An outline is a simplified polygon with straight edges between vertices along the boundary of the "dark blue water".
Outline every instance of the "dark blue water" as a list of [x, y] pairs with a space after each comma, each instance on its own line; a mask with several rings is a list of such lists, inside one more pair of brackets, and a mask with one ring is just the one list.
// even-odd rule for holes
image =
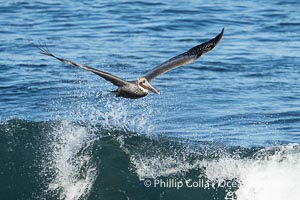
[[[236, 199], [240, 200], [299, 199], [300, 175], [300, 55], [300, 26], [299, 1], [264, 0], [260, 1], [150, 1], [52, 1], [20, 1], [2, 2], [0, 8], [0, 154], [0, 199], [7, 199]], [[53, 59], [39, 54], [35, 44], [46, 44], [52, 52], [62, 57], [106, 71], [128, 80], [134, 80], [162, 62], [216, 36], [225, 27], [224, 35], [218, 46], [195, 62], [162, 75], [153, 81], [152, 85], [160, 91], [161, 95], [150, 94], [145, 98], [134, 100], [116, 98], [110, 91], [116, 89], [112, 84], [91, 73], [65, 65]], [[210, 186], [198, 185], [202, 181]]]

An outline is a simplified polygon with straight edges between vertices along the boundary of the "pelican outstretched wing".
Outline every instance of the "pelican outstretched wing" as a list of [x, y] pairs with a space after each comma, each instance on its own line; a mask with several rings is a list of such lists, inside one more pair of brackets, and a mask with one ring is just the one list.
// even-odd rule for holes
[[46, 46], [44, 48], [39, 46], [36, 47], [40, 50], [40, 52], [41, 54], [49, 56], [54, 58], [66, 64], [81, 68], [82, 69], [92, 72], [98, 75], [108, 81], [109, 81], [115, 85], [120, 87], [121, 86], [126, 85], [128, 82], [118, 77], [106, 72], [95, 69], [91, 67], [73, 62], [56, 56], [50, 52]]
[[149, 71], [148, 71], [144, 77], [149, 81], [153, 80], [153, 79], [162, 74], [166, 72], [181, 66], [192, 63], [202, 55], [213, 49], [218, 43], [221, 39], [223, 35], [224, 31], [224, 27], [221, 32], [214, 38], [206, 42], [196, 46], [190, 49], [186, 52], [176, 56], [164, 62], [158, 66]]

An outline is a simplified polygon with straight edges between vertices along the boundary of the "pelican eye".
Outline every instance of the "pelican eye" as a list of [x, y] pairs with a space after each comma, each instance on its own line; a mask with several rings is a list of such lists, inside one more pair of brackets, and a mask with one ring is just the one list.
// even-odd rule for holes
[[143, 80], [142, 83], [145, 83], [147, 81]]

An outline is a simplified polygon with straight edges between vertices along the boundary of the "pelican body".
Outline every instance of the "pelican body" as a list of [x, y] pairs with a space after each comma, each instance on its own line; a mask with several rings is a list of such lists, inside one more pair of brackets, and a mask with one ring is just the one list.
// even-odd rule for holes
[[143, 97], [147, 95], [149, 90], [153, 92], [153, 93], [160, 94], [160, 92], [159, 92], [148, 82], [146, 78], [142, 77], [135, 81], [128, 81], [128, 83], [123, 86], [119, 87], [115, 92], [117, 97], [131, 98], [134, 99]]
[[159, 95], [161, 93], [153, 87], [150, 83], [153, 79], [162, 74], [166, 72], [174, 69], [181, 66], [192, 63], [201, 56], [214, 48], [222, 38], [224, 31], [224, 27], [221, 32], [214, 38], [204, 43], [198, 45], [181, 54], [178, 55], [166, 61], [149, 71], [143, 76], [139, 78], [135, 81], [127, 81], [109, 73], [90, 67], [67, 60], [56, 56], [49, 51], [47, 47], [43, 48], [41, 47], [37, 47], [40, 49], [40, 53], [54, 58], [66, 64], [78, 67], [84, 70], [93, 72], [108, 81], [109, 81], [118, 87], [114, 92], [117, 97], [121, 97], [135, 99], [143, 97], [147, 95], [149, 91]]

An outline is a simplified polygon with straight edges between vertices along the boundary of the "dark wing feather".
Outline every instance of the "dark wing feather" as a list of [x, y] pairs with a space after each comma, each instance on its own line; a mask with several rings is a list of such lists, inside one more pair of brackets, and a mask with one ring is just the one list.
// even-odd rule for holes
[[56, 56], [50, 52], [47, 48], [48, 47], [43, 48], [39, 47], [38, 48], [40, 51], [40, 53], [57, 59], [58, 60], [66, 64], [81, 68], [82, 69], [92, 72], [98, 75], [108, 81], [119, 87], [127, 84], [127, 81], [124, 80], [118, 77], [106, 72], [95, 69], [91, 67], [73, 62]]
[[176, 56], [164, 62], [158, 66], [154, 68], [145, 74], [147, 75], [143, 76], [149, 81], [153, 80], [153, 79], [162, 74], [166, 72], [181, 66], [184, 65], [192, 63], [202, 55], [213, 49], [221, 39], [223, 35], [224, 31], [224, 27], [221, 32], [214, 38], [206, 42], [196, 46], [190, 49], [186, 52]]

